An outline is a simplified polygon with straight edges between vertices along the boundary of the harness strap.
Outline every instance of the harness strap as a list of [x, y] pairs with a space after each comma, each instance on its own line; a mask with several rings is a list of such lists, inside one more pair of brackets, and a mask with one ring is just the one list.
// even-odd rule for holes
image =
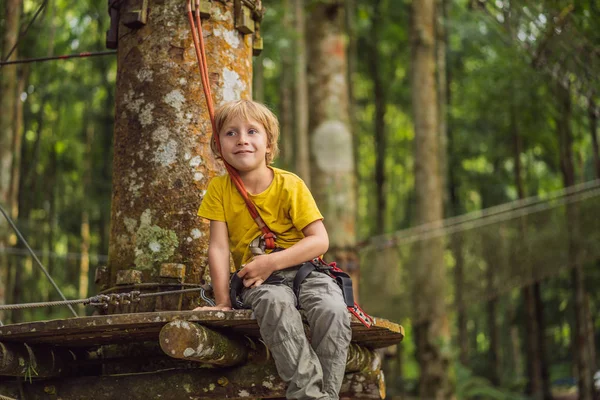
[[[237, 272], [232, 274], [230, 280], [230, 298], [231, 304], [233, 309], [250, 309], [250, 307], [244, 304], [240, 297], [244, 287], [243, 283], [243, 279], [238, 276]], [[285, 280], [283, 277], [276, 275], [271, 274], [262, 284], [270, 284], [274, 285], [283, 284]]]
[[296, 298], [296, 307], [300, 310], [300, 304], [299, 300], [300, 290], [302, 282], [306, 279], [311, 272], [316, 270], [314, 264], [310, 262], [306, 262], [302, 264], [302, 265], [295, 275], [293, 283], [293, 291]]
[[335, 265], [335, 263], [327, 264], [321, 259], [317, 260], [318, 265], [312, 262], [304, 262], [294, 278], [293, 286], [293, 290], [296, 297], [297, 304], [297, 308], [300, 308], [299, 301], [299, 297], [301, 285], [311, 272], [315, 271], [327, 274], [336, 281], [341, 288], [344, 300], [348, 310], [361, 321], [365, 327], [370, 328], [374, 322], [373, 318], [363, 311], [361, 307], [354, 301], [351, 279], [349, 275]]

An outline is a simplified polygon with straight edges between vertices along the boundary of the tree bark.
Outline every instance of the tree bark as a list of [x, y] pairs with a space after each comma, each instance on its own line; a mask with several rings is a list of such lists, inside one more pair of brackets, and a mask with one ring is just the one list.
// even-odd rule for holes
[[[240, 340], [231, 339], [224, 335], [198, 324], [186, 321], [174, 321], [164, 326], [160, 331], [159, 342], [162, 349], [166, 354], [174, 358], [185, 359], [214, 365], [225, 366], [233, 366], [242, 364], [246, 362], [249, 354], [248, 347]], [[261, 341], [256, 345], [265, 354], [269, 354]], [[265, 362], [268, 356], [263, 358]]]
[[[440, 225], [443, 218], [443, 200], [439, 162], [439, 118], [436, 84], [435, 0], [412, 1], [411, 41], [412, 59], [411, 71], [413, 116], [415, 133], [415, 160], [416, 224], [427, 224]], [[445, 399], [453, 397], [453, 391], [449, 378], [449, 355], [442, 350], [450, 340], [445, 302], [446, 274], [443, 254], [444, 250], [443, 242], [439, 238], [417, 244], [413, 273], [414, 281], [412, 290], [415, 314], [415, 331], [418, 359], [420, 366], [419, 394], [421, 398], [434, 399]]]
[[354, 299], [358, 299], [359, 270], [356, 249], [356, 234], [355, 221], [356, 215], [355, 180], [352, 135], [349, 125], [349, 116], [346, 74], [347, 67], [344, 25], [344, 8], [342, 3], [319, 2], [315, 3], [308, 21], [308, 27], [313, 39], [309, 44], [309, 57], [311, 61], [308, 72], [309, 94], [311, 176], [313, 194], [324, 217], [330, 240], [330, 249], [329, 253], [352, 278], [353, 283]]
[[[268, 362], [271, 358], [269, 352], [262, 342], [253, 343], [246, 339], [242, 339], [225, 335], [196, 323], [185, 321], [175, 321], [167, 324], [160, 330], [159, 341], [161, 349], [169, 356], [175, 358], [228, 367], [249, 363], [259, 364]], [[365, 373], [378, 374], [381, 368], [381, 359], [374, 351], [353, 342], [349, 348], [346, 364], [346, 373], [357, 372], [361, 371]]]
[[[12, 145], [15, 132], [15, 107], [18, 99], [17, 90], [17, 65], [8, 65], [2, 67], [2, 73], [0, 76], [0, 109], [3, 111], [0, 114], [0, 203], [8, 207], [9, 213], [11, 208], [9, 202], [10, 183], [13, 160]], [[1, 58], [4, 60], [17, 41], [19, 30], [19, 22], [21, 11], [21, 0], [6, 0], [4, 5], [5, 11], [4, 29]], [[7, 226], [6, 222], [3, 217], [0, 223], [0, 235], [3, 235], [3, 231]], [[14, 50], [9, 60], [13, 60], [17, 58], [17, 51]]]
[[[16, 90], [17, 74], [17, 65], [9, 65], [3, 67], [0, 74], [0, 122], [0, 203], [10, 214], [12, 209], [10, 202], [11, 182], [11, 175], [13, 160], [12, 144], [16, 135], [15, 128], [14, 113], [17, 96]], [[4, 30], [2, 34], [2, 52], [0, 52], [1, 59], [4, 60], [16, 42], [18, 34], [22, 0], [7, 0], [4, 4]], [[6, 303], [7, 289], [10, 278], [11, 269], [7, 267], [0, 272], [0, 304]], [[4, 217], [0, 216], [0, 249], [8, 246], [9, 226]], [[0, 265], [8, 266], [9, 262], [8, 256], [4, 253], [0, 253]], [[10, 59], [15, 60], [17, 55], [16, 49]], [[0, 321], [4, 314], [0, 311]]]
[[376, 224], [374, 234], [385, 234], [386, 200], [385, 163], [386, 147], [385, 115], [386, 111], [386, 93], [379, 66], [380, 60], [378, 45], [380, 41], [380, 30], [382, 23], [381, 0], [374, 0], [372, 3], [373, 11], [371, 19], [370, 32], [370, 38], [368, 48], [369, 53], [368, 62], [369, 70], [373, 84], [373, 92], [375, 107], [374, 128], [374, 144], [376, 156], [375, 167], [376, 205], [375, 204], [376, 216]]
[[[573, 289], [573, 305], [575, 318], [573, 352], [576, 361], [579, 396], [580, 400], [593, 400], [593, 385], [591, 363], [586, 337], [585, 296], [585, 291], [583, 267], [580, 261], [578, 243], [579, 239], [578, 224], [579, 217], [576, 203], [566, 203], [569, 258], [569, 264], [572, 269], [571, 278]], [[564, 187], [569, 187], [575, 184], [575, 171], [572, 150], [573, 139], [570, 125], [571, 121], [571, 101], [569, 91], [557, 85], [557, 95], [559, 104], [560, 116], [556, 123], [559, 137], [560, 155], [560, 162], [563, 179]]]
[[[199, 283], [203, 276], [208, 242], [208, 225], [197, 218], [197, 211], [210, 179], [223, 171], [222, 164], [215, 159], [210, 151], [211, 125], [198, 71], [198, 66], [186, 12], [186, 3], [179, 0], [166, 0], [152, 4], [152, 13], [144, 27], [135, 31], [119, 25], [118, 70], [116, 93], [111, 230], [109, 249], [109, 267], [113, 286], [118, 271], [133, 268], [143, 271], [143, 281], [152, 282], [162, 262], [186, 264], [186, 282]], [[211, 2], [211, 19], [203, 21], [210, 83], [216, 107], [224, 102], [251, 97], [252, 57], [252, 35], [244, 35], [234, 27], [234, 2]], [[183, 308], [191, 308], [187, 296]]]

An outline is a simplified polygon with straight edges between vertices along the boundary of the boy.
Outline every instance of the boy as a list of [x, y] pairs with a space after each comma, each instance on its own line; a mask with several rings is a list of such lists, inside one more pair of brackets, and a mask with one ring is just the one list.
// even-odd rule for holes
[[[210, 183], [197, 215], [210, 220], [210, 237], [208, 255], [210, 272], [217, 307], [204, 307], [196, 309], [230, 310], [232, 306], [229, 295], [229, 257], [230, 251], [244, 285], [242, 296], [244, 303], [252, 308], [259, 324], [261, 335], [272, 354], [280, 377], [288, 384], [287, 399], [337, 399], [344, 374], [348, 347], [351, 339], [350, 318], [340, 289], [333, 279], [321, 272], [311, 272], [302, 285], [297, 299], [291, 287], [299, 265], [325, 253], [329, 244], [322, 217], [310, 192], [302, 180], [293, 174], [270, 166], [278, 151], [279, 124], [275, 115], [263, 105], [252, 101], [242, 100], [223, 104], [215, 113], [215, 134], [219, 135], [221, 150], [220, 155], [213, 137], [211, 144], [213, 152], [237, 170], [251, 199], [265, 223], [276, 236], [276, 246], [279, 251], [253, 257], [249, 244], [262, 233], [250, 214], [243, 199], [228, 175], [214, 178]], [[311, 344], [307, 340], [303, 327], [301, 316], [296, 307], [297, 301], [306, 314], [311, 332]], [[264, 283], [273, 274], [282, 284]]]

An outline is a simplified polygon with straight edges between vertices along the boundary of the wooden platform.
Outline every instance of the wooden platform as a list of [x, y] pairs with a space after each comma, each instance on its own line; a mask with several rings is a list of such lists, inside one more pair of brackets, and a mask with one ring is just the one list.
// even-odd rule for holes
[[[236, 310], [232, 311], [173, 311], [81, 317], [56, 320], [32, 322], [0, 326], [0, 342], [24, 342], [28, 344], [42, 343], [60, 346], [74, 347], [157, 340], [160, 330], [166, 323], [176, 320], [188, 320], [226, 333], [230, 331], [255, 337], [259, 337], [259, 329], [256, 321], [250, 310]], [[352, 317], [353, 342], [372, 349], [387, 347], [401, 342], [404, 337], [404, 329], [399, 325], [384, 319], [376, 318], [374, 326], [366, 328], [354, 317]]]

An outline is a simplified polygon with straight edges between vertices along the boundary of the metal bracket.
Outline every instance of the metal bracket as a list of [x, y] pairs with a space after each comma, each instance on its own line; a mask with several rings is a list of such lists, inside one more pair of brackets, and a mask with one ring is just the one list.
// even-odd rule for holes
[[106, 34], [106, 47], [110, 49], [116, 49], [118, 46], [118, 35], [119, 15], [120, 13], [119, 8], [120, 4], [120, 0], [107, 0], [108, 6], [108, 13], [110, 16], [110, 27]]
[[[211, 10], [212, 4], [210, 0], [200, 0], [200, 17], [203, 19], [209, 19], [210, 17]], [[196, 8], [195, 3], [195, 2], [196, 1], [192, 0], [191, 5], [192, 10], [194, 13]]]
[[148, 6], [148, 0], [128, 0], [126, 10], [122, 14], [121, 19], [124, 25], [131, 29], [138, 29], [142, 27], [147, 24]]
[[263, 49], [263, 39], [261, 35], [260, 28], [260, 26], [261, 22], [257, 20], [256, 22], [255, 20], [255, 30], [253, 36], [252, 49], [253, 47], [253, 56], [257, 56], [260, 55]]
[[253, 17], [253, 9], [249, 5], [254, 5], [256, 4], [247, 1], [241, 0], [235, 0], [234, 4], [234, 8], [235, 28], [243, 34], [253, 33], [255, 29]]

